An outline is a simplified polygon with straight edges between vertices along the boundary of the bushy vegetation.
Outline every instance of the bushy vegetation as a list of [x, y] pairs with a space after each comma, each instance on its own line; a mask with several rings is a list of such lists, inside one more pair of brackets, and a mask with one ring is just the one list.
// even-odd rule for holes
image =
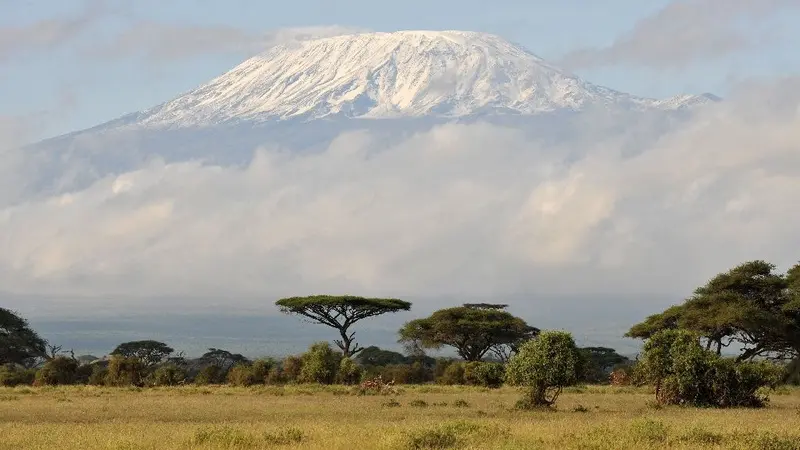
[[526, 394], [517, 406], [525, 409], [546, 406], [552, 406], [564, 388], [577, 382], [579, 373], [581, 369], [581, 357], [572, 337], [569, 333], [558, 331], [547, 331], [541, 333], [538, 338], [524, 344], [517, 355], [512, 358], [508, 365], [506, 373], [506, 380], [510, 385], [523, 386], [526, 390]]
[[761, 388], [774, 388], [784, 377], [783, 368], [765, 361], [737, 361], [731, 358], [723, 358], [711, 351], [704, 349], [700, 343], [700, 338], [696, 333], [686, 330], [662, 330], [652, 335], [645, 345], [643, 354], [637, 369], [645, 381], [654, 385], [658, 403], [697, 406], [734, 407], [754, 407], [763, 406], [767, 398], [759, 392]]

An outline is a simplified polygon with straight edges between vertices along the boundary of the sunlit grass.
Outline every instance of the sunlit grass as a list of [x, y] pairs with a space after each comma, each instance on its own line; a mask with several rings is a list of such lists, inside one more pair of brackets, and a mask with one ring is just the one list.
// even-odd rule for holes
[[211, 386], [151, 389], [122, 389], [86, 387], [0, 389], [0, 449], [286, 449], [297, 448], [320, 449], [540, 449], [701, 448], [734, 449], [800, 449], [800, 390], [784, 389], [772, 396], [769, 408], [757, 410], [719, 410], [672, 407], [652, 408], [652, 392], [646, 388], [585, 387], [568, 389], [561, 396], [555, 411], [520, 412], [512, 408], [519, 394], [512, 387], [497, 390], [439, 386], [403, 386], [396, 396], [357, 396], [347, 387], [300, 386], [241, 388]]

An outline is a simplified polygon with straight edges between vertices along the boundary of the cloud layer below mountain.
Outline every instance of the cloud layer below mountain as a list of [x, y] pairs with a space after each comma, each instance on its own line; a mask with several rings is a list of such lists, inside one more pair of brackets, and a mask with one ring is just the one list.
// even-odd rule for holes
[[[341, 133], [323, 152], [302, 154], [267, 146], [258, 149], [247, 167], [222, 167], [193, 161], [165, 164], [155, 161], [129, 172], [103, 178], [83, 190], [0, 205], [0, 285], [9, 293], [72, 297], [76, 307], [102, 303], [109, 307], [126, 306], [114, 296], [199, 298], [347, 292], [369, 295], [426, 296], [467, 294], [492, 299], [504, 294], [585, 295], [587, 300], [618, 295], [673, 296], [678, 300], [712, 275], [747, 259], [768, 259], [784, 268], [800, 259], [800, 210], [796, 206], [800, 188], [800, 79], [791, 78], [772, 83], [743, 86], [733, 99], [702, 109], [693, 120], [631, 153], [623, 145], [630, 136], [648, 132], [644, 126], [631, 121], [616, 137], [593, 140], [591, 120], [575, 142], [554, 146], [528, 139], [519, 130], [482, 123], [442, 125], [390, 145], [368, 132]], [[3, 173], [14, 173], [19, 162], [8, 154], [1, 160]], [[74, 301], [75, 296], [102, 300]]]

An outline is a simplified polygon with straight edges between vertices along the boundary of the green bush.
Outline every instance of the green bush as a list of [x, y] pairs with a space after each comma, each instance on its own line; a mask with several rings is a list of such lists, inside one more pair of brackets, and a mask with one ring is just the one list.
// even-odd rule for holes
[[468, 385], [480, 386], [494, 388], [502, 386], [505, 374], [505, 367], [503, 364], [494, 362], [469, 362], [464, 365], [464, 382]]
[[452, 359], [446, 358], [437, 358], [434, 364], [433, 369], [433, 380], [437, 382], [443, 377], [445, 372], [450, 365], [460, 363], [457, 361]]
[[440, 377], [436, 380], [438, 384], [451, 385], [461, 385], [465, 384], [464, 374], [465, 376], [465, 363], [460, 362], [456, 362], [447, 365]]
[[1, 366], [0, 367], [0, 386], [9, 387], [13, 387], [23, 385], [32, 385], [35, 379], [36, 371], [23, 368], [14, 364], [6, 364]]
[[36, 373], [34, 385], [41, 386], [70, 385], [76, 383], [77, 374], [79, 363], [74, 359], [62, 356], [58, 356], [47, 361]]
[[362, 373], [362, 368], [350, 358], [342, 358], [338, 371], [337, 380], [340, 384], [351, 385], [357, 384], [361, 381]]
[[244, 363], [240, 363], [231, 368], [227, 376], [227, 382], [233, 386], [246, 387], [258, 384], [258, 380], [254, 373], [252, 365]]
[[194, 378], [194, 384], [201, 385], [220, 384], [224, 382], [227, 376], [221, 367], [212, 364], [202, 368]]
[[276, 365], [276, 363], [273, 359], [268, 358], [264, 359], [259, 359], [254, 361], [251, 366], [252, 375], [255, 380], [255, 384], [266, 384], [270, 372]]
[[654, 334], [645, 344], [641, 360], [637, 369], [645, 381], [655, 385], [656, 399], [659, 404], [670, 404], [718, 407], [759, 407], [764, 405], [768, 399], [759, 392], [763, 388], [775, 388], [785, 377], [784, 368], [765, 361], [757, 362], [738, 362], [729, 358], [723, 358], [701, 347], [698, 335], [685, 330], [665, 330]]
[[186, 371], [174, 364], [167, 364], [157, 368], [149, 378], [150, 384], [154, 386], [174, 386], [179, 385], [185, 382], [187, 377]]
[[265, 382], [269, 385], [280, 385], [288, 383], [288, 377], [284, 373], [281, 367], [276, 364], [268, 373]]
[[528, 408], [553, 405], [564, 387], [569, 386], [576, 383], [581, 365], [581, 357], [573, 339], [569, 333], [560, 331], [543, 331], [537, 338], [523, 344], [518, 352], [510, 361], [506, 369], [506, 381], [510, 384], [527, 388], [527, 396], [519, 403], [517, 407]]
[[299, 356], [287, 356], [281, 363], [281, 374], [285, 382], [292, 383], [299, 381], [301, 375], [303, 364], [303, 359]]
[[342, 356], [341, 353], [335, 352], [327, 342], [319, 342], [312, 345], [307, 352], [302, 355], [302, 367], [300, 373], [299, 381], [305, 383], [310, 383], [331, 384], [335, 383]]
[[128, 358], [120, 356], [112, 356], [109, 362], [106, 377], [106, 384], [110, 386], [115, 386], [119, 387], [126, 386], [142, 386], [145, 374], [145, 366], [138, 358]]

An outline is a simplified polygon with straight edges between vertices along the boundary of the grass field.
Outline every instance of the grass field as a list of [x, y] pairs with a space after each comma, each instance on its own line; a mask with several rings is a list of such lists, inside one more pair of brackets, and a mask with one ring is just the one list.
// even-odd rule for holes
[[800, 390], [783, 389], [772, 394], [769, 408], [758, 410], [723, 410], [652, 407], [652, 396], [646, 389], [603, 387], [573, 388], [560, 396], [556, 411], [523, 412], [512, 409], [519, 393], [511, 388], [492, 390], [473, 388], [434, 386], [407, 386], [393, 396], [356, 396], [346, 387], [291, 386], [254, 388], [190, 387], [139, 390], [85, 387], [0, 389], [0, 449], [213, 449], [305, 448], [312, 449], [398, 449], [451, 448], [474, 449], [610, 449], [639, 448], [800, 449]]

